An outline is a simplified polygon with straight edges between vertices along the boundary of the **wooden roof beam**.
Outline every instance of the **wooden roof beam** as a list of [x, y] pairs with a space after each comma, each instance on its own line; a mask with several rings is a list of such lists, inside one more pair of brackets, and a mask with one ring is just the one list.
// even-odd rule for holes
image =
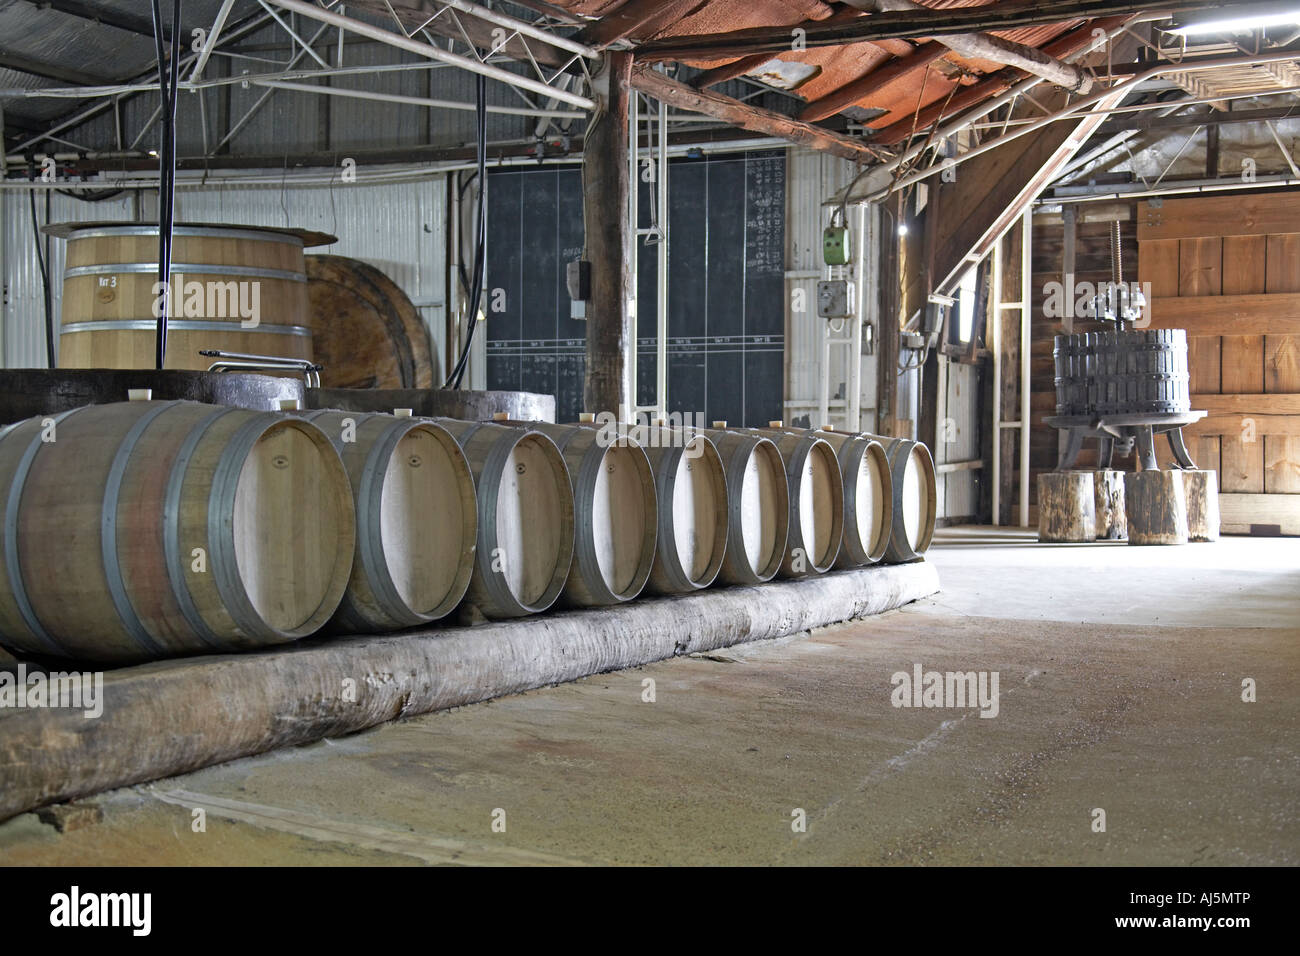
[[791, 26], [757, 28], [703, 35], [674, 37], [639, 44], [637, 58], [646, 61], [739, 57], [762, 52], [780, 53], [790, 50], [791, 30], [803, 29], [806, 47], [833, 46], [859, 42], [1007, 29], [1139, 12], [1190, 11], [1215, 8], [1217, 4], [1193, 0], [1019, 0], [1010, 0], [995, 5], [881, 13], [844, 22], [809, 21]]
[[878, 161], [879, 153], [859, 140], [793, 118], [776, 112], [756, 107], [708, 90], [698, 90], [652, 70], [647, 65], [636, 65], [632, 71], [631, 86], [676, 108], [712, 116], [734, 126], [776, 137], [850, 160], [862, 162]]
[[[1086, 93], [1091, 90], [1091, 78], [1079, 67], [1064, 63], [1031, 46], [981, 32], [977, 33], [944, 33], [935, 35], [934, 39], [962, 57], [970, 59], [988, 60], [1020, 69], [1075, 92]], [[868, 12], [908, 12], [913, 13], [929, 9], [913, 0], [845, 0], [851, 7]]]
[[653, 23], [672, 23], [693, 13], [705, 5], [705, 0], [628, 0], [612, 12], [586, 26], [573, 37], [575, 41], [598, 48], [602, 48], [631, 36], [647, 28]]

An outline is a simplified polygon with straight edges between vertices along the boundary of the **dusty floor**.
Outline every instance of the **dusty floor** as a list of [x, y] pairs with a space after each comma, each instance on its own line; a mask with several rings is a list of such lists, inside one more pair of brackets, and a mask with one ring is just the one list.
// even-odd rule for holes
[[[939, 567], [944, 592], [903, 610], [781, 642], [737, 647], [705, 658], [677, 659], [382, 727], [356, 736], [245, 760], [97, 798], [103, 822], [61, 835], [29, 813], [0, 825], [0, 863], [45, 864], [809, 863], [1297, 864], [1300, 852], [1300, 540], [1238, 538], [1180, 548], [1039, 546], [1024, 532], [962, 529], [943, 533], [930, 557]], [[918, 663], [927, 670], [999, 672], [999, 714], [983, 720], [977, 710], [891, 707], [891, 675]], [[1246, 677], [1256, 682], [1258, 702], [1241, 701]], [[206, 832], [193, 832], [196, 807], [206, 812]], [[1097, 809], [1105, 810], [1105, 832], [1094, 832]], [[791, 828], [799, 810], [806, 816], [806, 832]]]

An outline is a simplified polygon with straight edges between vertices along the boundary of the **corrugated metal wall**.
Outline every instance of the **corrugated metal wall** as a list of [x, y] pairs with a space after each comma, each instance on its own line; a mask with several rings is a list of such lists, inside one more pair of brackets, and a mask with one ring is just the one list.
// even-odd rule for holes
[[[232, 223], [313, 229], [339, 236], [339, 243], [309, 251], [361, 258], [385, 273], [414, 300], [430, 329], [440, 367], [445, 337], [445, 176], [434, 176], [411, 182], [366, 186], [364, 168], [357, 182], [328, 186], [254, 187], [244, 186], [177, 190], [177, 221]], [[45, 359], [43, 303], [40, 276], [35, 258], [27, 192], [7, 189], [0, 196], [3, 219], [4, 337], [4, 367], [44, 367]], [[135, 219], [134, 200], [129, 196], [91, 204], [56, 193], [51, 198], [50, 222]], [[62, 240], [52, 240], [50, 271], [58, 324], [64, 253]], [[141, 219], [156, 222], [156, 194], [142, 194]], [[45, 223], [44, 194], [37, 194], [40, 222]]]
[[[828, 322], [816, 315], [816, 282], [828, 274], [822, 256], [822, 232], [830, 220], [830, 210], [821, 204], [850, 181], [858, 170], [852, 163], [816, 151], [792, 148], [788, 152], [787, 170], [786, 359], [786, 418], [791, 421], [818, 414], [823, 346]], [[849, 371], [846, 348], [836, 347], [830, 352], [830, 410], [833, 423], [842, 425]], [[872, 430], [876, 428], [876, 362], [874, 356], [863, 356], [861, 360], [861, 429]], [[803, 312], [795, 312], [796, 293], [801, 293]]]

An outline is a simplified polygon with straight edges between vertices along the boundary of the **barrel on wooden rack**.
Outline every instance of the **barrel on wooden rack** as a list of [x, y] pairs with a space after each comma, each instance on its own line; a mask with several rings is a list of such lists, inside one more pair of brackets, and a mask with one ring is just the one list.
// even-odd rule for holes
[[455, 438], [445, 428], [431, 421], [385, 415], [335, 411], [315, 411], [302, 415], [327, 434], [341, 457], [351, 480], [356, 513], [357, 539], [351, 579], [332, 625], [342, 631], [383, 631], [415, 626], [439, 619], [455, 609], [468, 588], [473, 569], [477, 531], [475, 488], [469, 465]]
[[893, 495], [890, 540], [884, 556], [885, 562], [898, 563], [915, 560], [928, 550], [933, 538], [936, 515], [936, 481], [934, 464], [927, 445], [913, 440], [862, 433], [862, 437], [878, 441], [884, 448], [889, 462]]
[[0, 562], [0, 632], [3, 642], [27, 652], [106, 661], [138, 661], [179, 654], [235, 650], [292, 641], [317, 631], [333, 615], [347, 586], [355, 540], [354, 514], [347, 473], [326, 436], [311, 423], [270, 413], [181, 402], [138, 402], [89, 406], [12, 425], [0, 436], [0, 500], [5, 516]]
[[774, 441], [784, 461], [789, 501], [789, 524], [785, 551], [780, 570], [782, 577], [798, 577], [826, 572], [833, 566], [841, 548], [844, 510], [843, 482], [835, 449], [815, 432], [787, 430], [774, 421], [767, 429], [753, 430], [754, 434], [765, 434]]
[[728, 532], [727, 486], [722, 460], [712, 441], [704, 435], [661, 426], [643, 426], [634, 433], [647, 454], [655, 479], [658, 508], [658, 529], [655, 559], [647, 585], [648, 590], [662, 594], [686, 593], [709, 586], [718, 575], [725, 556]]
[[[201, 348], [309, 360], [313, 359], [312, 332], [307, 316], [307, 291], [303, 245], [334, 239], [320, 234], [246, 226], [182, 225], [174, 229], [171, 272], [173, 293], [168, 327], [166, 368], [207, 369], [213, 360], [199, 354]], [[156, 313], [158, 270], [158, 226], [98, 223], [81, 228], [55, 225], [50, 232], [67, 237], [58, 364], [63, 368], [152, 368], [155, 364]]]
[[837, 450], [843, 485], [844, 513], [842, 546], [835, 566], [842, 569], [869, 565], [882, 560], [889, 543], [892, 519], [892, 481], [887, 454], [881, 442], [868, 437], [822, 429], [815, 433]]
[[655, 482], [646, 453], [625, 430], [588, 424], [562, 425], [535, 423], [530, 427], [549, 436], [561, 451], [568, 467], [573, 492], [574, 528], [574, 560], [561, 599], [572, 606], [608, 606], [635, 598], [647, 583], [655, 558], [658, 515]]
[[312, 329], [315, 360], [322, 365], [321, 386], [339, 388], [432, 388], [437, 371], [430, 335], [420, 313], [402, 289], [378, 269], [358, 259], [332, 255], [310, 255], [305, 258], [309, 323]]
[[474, 568], [465, 600], [490, 618], [517, 617], [546, 610], [557, 600], [568, 577], [574, 550], [574, 510], [569, 474], [563, 457], [551, 438], [533, 429], [441, 418], [434, 420], [454, 435], [465, 454], [475, 479], [478, 507], [478, 531]]
[[789, 497], [783, 459], [775, 444], [768, 438], [759, 435], [725, 430], [725, 422], [717, 422], [714, 429], [703, 431], [717, 449], [725, 467], [728, 507], [728, 542], [718, 580], [735, 585], [753, 585], [771, 580], [780, 568], [785, 555], [789, 524]]

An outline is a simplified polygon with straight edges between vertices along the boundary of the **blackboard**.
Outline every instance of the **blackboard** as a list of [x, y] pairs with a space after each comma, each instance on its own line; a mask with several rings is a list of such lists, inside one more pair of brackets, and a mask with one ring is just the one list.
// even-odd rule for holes
[[[783, 416], [785, 152], [766, 151], [672, 161], [669, 177], [669, 281], [668, 410], [741, 425], [760, 425]], [[573, 421], [583, 409], [582, 397], [585, 366], [585, 323], [569, 318], [570, 304], [564, 282], [565, 262], [579, 257], [582, 248], [581, 177], [577, 166], [542, 166], [491, 170], [488, 195], [487, 364], [489, 388], [537, 391], [556, 395], [558, 421]], [[641, 240], [638, 244], [638, 403], [650, 404], [654, 396], [657, 249]], [[651, 186], [638, 182], [642, 227], [650, 223]]]

